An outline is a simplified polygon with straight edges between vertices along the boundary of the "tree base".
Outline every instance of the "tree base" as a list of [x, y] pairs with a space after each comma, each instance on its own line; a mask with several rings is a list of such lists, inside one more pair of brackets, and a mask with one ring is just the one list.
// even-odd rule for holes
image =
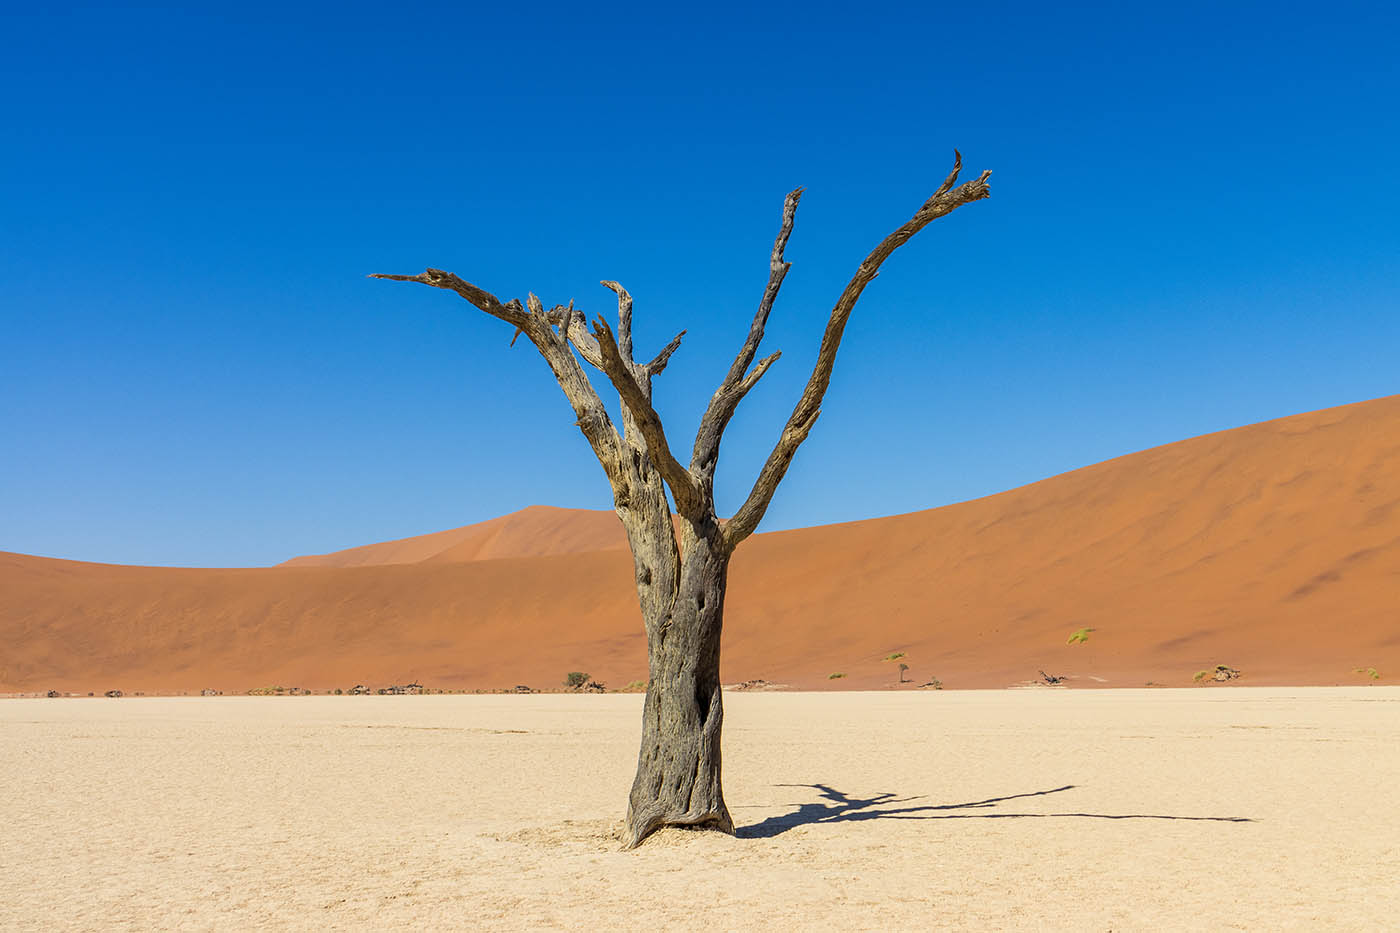
[[628, 850], [636, 848], [658, 831], [667, 828], [675, 828], [693, 831], [708, 831], [735, 837], [736, 832], [732, 819], [722, 803], [719, 811], [702, 814], [684, 814], [674, 817], [655, 816], [643, 814], [634, 819], [630, 813], [623, 836], [623, 849]]
[[736, 831], [722, 793], [720, 755], [721, 751], [722, 697], [716, 677], [699, 691], [689, 682], [681, 690], [659, 691], [653, 681], [644, 710], [642, 748], [628, 806], [623, 848], [635, 848], [656, 830], [668, 826], [711, 829], [733, 836]]

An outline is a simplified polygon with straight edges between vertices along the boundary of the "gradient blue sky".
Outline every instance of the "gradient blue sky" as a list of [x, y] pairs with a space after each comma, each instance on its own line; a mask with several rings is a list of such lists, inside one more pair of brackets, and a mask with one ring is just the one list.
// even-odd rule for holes
[[364, 279], [365, 272], [448, 268], [507, 299], [530, 291], [593, 311], [613, 308], [598, 279], [619, 278], [636, 298], [639, 356], [688, 327], [686, 342], [657, 386], [658, 405], [681, 449], [752, 318], [785, 191], [808, 187], [787, 257], [794, 262], [764, 345], [785, 355], [740, 411], [725, 440], [717, 492], [722, 512], [737, 508], [806, 378], [831, 303], [865, 252], [924, 201], [961, 147], [970, 170], [993, 169], [993, 196], [935, 223], [889, 261], [853, 316], [820, 424], [800, 453], [760, 531], [914, 511], [999, 491], [1097, 461], [1198, 434], [1400, 391], [1400, 201], [1395, 4], [797, 5], [411, 6], [239, 4], [4, 5], [0, 27], [0, 549], [87, 560], [184, 565], [251, 565], [478, 521], [534, 503], [609, 509], [608, 488], [542, 360], [505, 327], [446, 292]]

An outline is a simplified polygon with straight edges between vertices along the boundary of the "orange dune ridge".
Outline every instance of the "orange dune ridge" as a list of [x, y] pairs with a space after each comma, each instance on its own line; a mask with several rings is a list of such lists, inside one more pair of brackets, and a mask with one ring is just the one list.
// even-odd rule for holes
[[292, 558], [278, 566], [309, 566], [342, 567], [430, 562], [454, 562], [577, 553], [626, 547], [625, 533], [613, 512], [568, 509], [537, 505], [483, 522], [451, 530], [358, 547], [324, 554]]
[[[798, 688], [877, 688], [895, 685], [900, 671], [886, 656], [902, 651], [914, 686], [938, 678], [947, 688], [1002, 687], [1036, 680], [1043, 670], [1074, 686], [1191, 685], [1194, 673], [1223, 664], [1242, 671], [1244, 684], [1301, 685], [1373, 682], [1368, 667], [1385, 683], [1400, 679], [1400, 395], [1211, 434], [1111, 460], [983, 499], [907, 515], [754, 536], [736, 553], [727, 600], [723, 677], [729, 682], [760, 678]], [[182, 569], [100, 565], [0, 553], [0, 691], [239, 692], [268, 684], [323, 689], [417, 681], [435, 689], [556, 688], [569, 670], [583, 670], [615, 689], [646, 677], [645, 643], [620, 526], [611, 513], [537, 507], [465, 528], [250, 569]], [[1067, 644], [1070, 633], [1092, 628], [1084, 643]]]

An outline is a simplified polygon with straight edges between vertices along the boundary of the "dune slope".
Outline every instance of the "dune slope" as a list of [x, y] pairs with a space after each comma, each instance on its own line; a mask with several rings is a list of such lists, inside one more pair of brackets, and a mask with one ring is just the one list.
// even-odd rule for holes
[[[1386, 683], [1400, 675], [1400, 395], [1220, 432], [1115, 459], [980, 500], [907, 515], [755, 536], [736, 554], [727, 601], [724, 676], [729, 682], [757, 678], [808, 688], [869, 688], [893, 684], [899, 671], [883, 657], [902, 650], [915, 684], [937, 677], [949, 687], [1005, 686], [1035, 679], [1042, 669], [1076, 686], [1188, 685], [1196, 671], [1224, 663], [1245, 672], [1241, 683], [1302, 685], [1364, 682], [1353, 669], [1375, 667]], [[0, 554], [0, 690], [241, 690], [273, 682], [317, 688], [417, 679], [438, 688], [553, 687], [568, 670], [586, 670], [615, 687], [645, 677], [644, 642], [618, 523], [609, 513], [542, 510], [442, 533], [262, 569], [210, 570], [122, 567]], [[1067, 645], [1069, 633], [1094, 628], [1085, 644]], [[551, 529], [532, 544], [531, 528]]]
[[352, 548], [325, 554], [295, 557], [278, 566], [298, 566], [345, 567], [415, 563], [424, 561], [451, 562], [574, 553], [626, 547], [625, 537], [619, 522], [613, 512], [568, 509], [537, 505], [483, 522], [445, 531]]

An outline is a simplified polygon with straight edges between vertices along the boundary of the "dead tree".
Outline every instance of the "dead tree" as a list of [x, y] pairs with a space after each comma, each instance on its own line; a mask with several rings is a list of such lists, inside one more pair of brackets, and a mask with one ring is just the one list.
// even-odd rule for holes
[[[732, 834], [735, 829], [721, 790], [721, 729], [720, 640], [728, 567], [735, 548], [757, 528], [794, 456], [817, 420], [846, 324], [864, 289], [877, 275], [884, 260], [931, 221], [989, 195], [989, 170], [973, 181], [956, 185], [962, 159], [957, 152], [951, 173], [911, 219], [883, 239], [861, 263], [831, 310], [812, 375], [745, 501], [726, 523], [715, 512], [713, 484], [722, 436], [739, 403], [781, 355], [777, 351], [755, 362], [767, 321], [789, 266], [784, 256], [803, 189], [796, 189], [785, 198], [781, 226], [771, 253], [769, 278], [745, 341], [702, 415], [688, 466], [677, 458], [652, 402], [652, 379], [662, 373], [686, 331], [682, 331], [645, 364], [633, 358], [632, 298], [618, 281], [600, 283], [617, 295], [617, 331], [600, 314], [588, 329], [584, 314], [570, 303], [546, 310], [536, 295], [505, 301], [449, 272], [430, 268], [418, 275], [375, 274], [375, 278], [415, 282], [455, 292], [480, 310], [507, 323], [526, 336], [546, 361], [573, 409], [578, 425], [604, 470], [633, 555], [636, 586], [648, 641], [649, 669], [640, 754], [627, 812], [626, 845], [633, 848], [662, 826], [706, 827]], [[622, 430], [619, 434], [581, 363], [603, 372], [621, 399]], [[668, 489], [679, 520], [673, 525]]]

